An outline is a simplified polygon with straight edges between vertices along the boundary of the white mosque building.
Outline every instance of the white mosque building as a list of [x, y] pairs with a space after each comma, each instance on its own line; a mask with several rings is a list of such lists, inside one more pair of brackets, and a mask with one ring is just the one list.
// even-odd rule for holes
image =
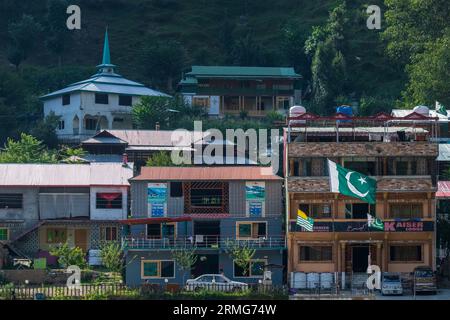
[[61, 118], [56, 132], [59, 139], [66, 142], [78, 142], [92, 136], [97, 132], [104, 129], [132, 129], [132, 106], [137, 103], [142, 96], [169, 96], [161, 92], [147, 88], [143, 84], [128, 80], [115, 72], [115, 65], [111, 64], [108, 35], [106, 30], [104, 41], [102, 64], [97, 66], [98, 72], [88, 79], [71, 84], [65, 88], [40, 97], [44, 105], [44, 117], [52, 112]]

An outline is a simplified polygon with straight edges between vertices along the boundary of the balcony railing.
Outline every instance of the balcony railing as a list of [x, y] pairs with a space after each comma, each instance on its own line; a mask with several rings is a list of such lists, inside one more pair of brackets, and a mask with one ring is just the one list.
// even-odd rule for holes
[[258, 249], [281, 249], [285, 247], [285, 237], [283, 236], [264, 237], [247, 239], [237, 239], [233, 237], [224, 237], [213, 235], [202, 235], [204, 236], [180, 237], [172, 238], [152, 239], [127, 237], [122, 239], [122, 245], [125, 250], [160, 250], [168, 250], [176, 248], [190, 248], [194, 247], [198, 249], [211, 249], [215, 250], [227, 248], [228, 241], [232, 241], [241, 245], [246, 245], [251, 248]]

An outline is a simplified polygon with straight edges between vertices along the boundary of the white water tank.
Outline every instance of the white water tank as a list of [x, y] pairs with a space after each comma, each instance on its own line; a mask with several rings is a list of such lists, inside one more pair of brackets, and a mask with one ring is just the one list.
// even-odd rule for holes
[[429, 116], [429, 108], [426, 106], [416, 106], [415, 108], [414, 106], [413, 112], [414, 112], [418, 113], [427, 117]]
[[302, 272], [291, 272], [291, 286], [289, 287], [296, 289], [304, 289], [307, 287], [307, 283], [306, 274]]
[[307, 276], [307, 285], [308, 289], [310, 289], [317, 288], [319, 285], [319, 279], [320, 281], [319, 274], [317, 273], [308, 273]]
[[330, 289], [332, 285], [333, 281], [333, 274], [331, 273], [321, 273], [320, 276], [320, 282], [321, 288], [326, 289]]
[[[300, 116], [306, 113], [306, 108], [302, 106], [294, 106], [289, 109], [289, 117], [295, 117]], [[290, 124], [303, 124], [307, 122], [304, 120], [292, 120], [291, 119]]]

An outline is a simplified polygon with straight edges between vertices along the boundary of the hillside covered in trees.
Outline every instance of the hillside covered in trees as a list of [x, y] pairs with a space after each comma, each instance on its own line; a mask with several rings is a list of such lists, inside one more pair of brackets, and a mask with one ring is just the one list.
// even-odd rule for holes
[[[100, 61], [104, 31], [108, 26], [112, 58], [120, 73], [127, 77], [168, 93], [174, 93], [178, 81], [191, 65], [293, 66], [303, 77], [304, 104], [311, 110], [323, 114], [332, 113], [337, 104], [358, 104], [360, 114], [369, 114], [399, 106], [408, 108], [418, 104], [433, 104], [436, 99], [450, 106], [448, 77], [450, 60], [448, 46], [450, 39], [449, 23], [450, 6], [447, 0], [374, 0], [369, 2], [382, 7], [382, 30], [369, 30], [366, 26], [368, 2], [363, 0], [279, 0], [275, 1], [245, 0], [28, 0], [22, 1], [2, 0], [0, 4], [0, 128], [0, 144], [9, 136], [18, 137], [23, 130], [46, 141], [56, 119], [42, 120], [42, 105], [37, 97], [41, 95], [92, 75]], [[66, 25], [66, 9], [69, 4], [78, 4], [81, 9], [81, 30], [67, 30]]]

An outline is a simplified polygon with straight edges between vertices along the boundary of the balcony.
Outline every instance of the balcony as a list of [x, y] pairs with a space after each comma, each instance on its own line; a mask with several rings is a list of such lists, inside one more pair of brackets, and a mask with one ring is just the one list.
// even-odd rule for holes
[[238, 240], [232, 237], [222, 237], [215, 235], [208, 235], [206, 236], [202, 236], [201, 239], [197, 236], [156, 239], [136, 238], [131, 237], [123, 238], [122, 243], [124, 250], [171, 250], [177, 248], [190, 248], [194, 247], [200, 250], [223, 250], [227, 248], [227, 241], [236, 241], [240, 244], [244, 245], [245, 244], [249, 247], [255, 249], [285, 249], [285, 236], [279, 236], [259, 238], [252, 239]]

